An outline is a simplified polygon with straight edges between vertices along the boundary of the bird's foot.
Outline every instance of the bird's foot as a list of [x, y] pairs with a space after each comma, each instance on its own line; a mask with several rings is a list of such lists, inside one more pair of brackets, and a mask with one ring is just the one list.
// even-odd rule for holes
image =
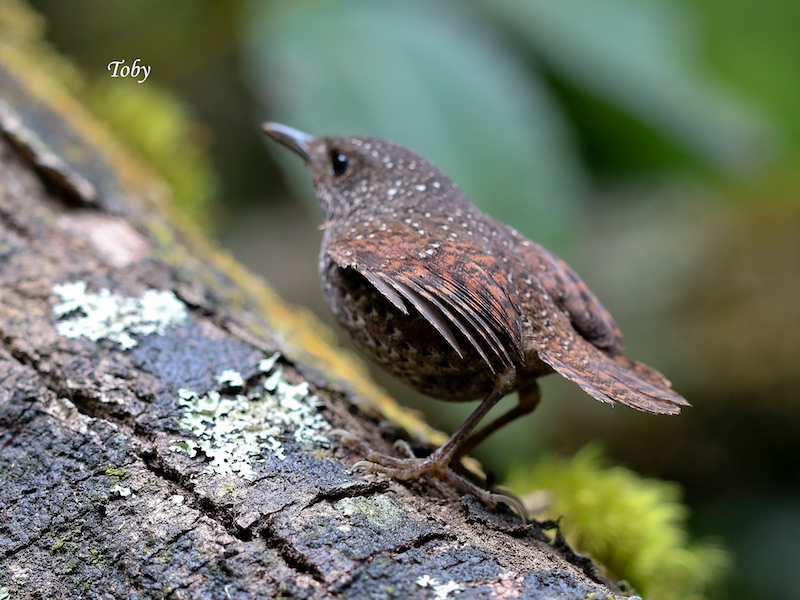
[[396, 449], [404, 454], [404, 458], [387, 455], [371, 449], [359, 438], [343, 430], [336, 430], [330, 433], [339, 438], [346, 444], [359, 447], [365, 458], [352, 465], [356, 468], [360, 468], [373, 473], [381, 473], [396, 479], [405, 481], [418, 478], [427, 473], [431, 474], [441, 480], [445, 481], [454, 487], [475, 496], [487, 506], [493, 509], [499, 502], [508, 505], [527, 523], [527, 513], [522, 502], [509, 493], [498, 493], [480, 487], [450, 467], [451, 456], [443, 454], [440, 448], [427, 457], [416, 457], [407, 442], [399, 440], [394, 445]]

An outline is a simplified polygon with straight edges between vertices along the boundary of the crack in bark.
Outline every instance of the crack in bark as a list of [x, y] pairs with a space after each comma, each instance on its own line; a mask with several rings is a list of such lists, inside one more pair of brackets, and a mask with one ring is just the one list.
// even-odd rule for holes
[[233, 515], [213, 502], [210, 498], [198, 494], [185, 476], [178, 471], [166, 465], [159, 453], [155, 449], [143, 450], [138, 455], [146, 469], [161, 479], [172, 484], [184, 493], [192, 498], [198, 511], [216, 523], [232, 537], [243, 542], [247, 542], [253, 539], [253, 532], [248, 528], [242, 528], [235, 523]]
[[366, 497], [379, 494], [387, 491], [391, 488], [389, 480], [374, 481], [370, 482], [359, 480], [354, 480], [353, 482], [345, 485], [336, 487], [321, 491], [308, 502], [303, 508], [310, 508], [321, 502], [325, 501], [332, 503], [345, 498]]
[[287, 566], [295, 570], [296, 572], [308, 575], [314, 579], [319, 584], [324, 585], [328, 584], [322, 571], [305, 556], [305, 555], [292, 545], [290, 541], [278, 534], [273, 523], [268, 519], [264, 523], [259, 532], [260, 537], [267, 543], [269, 547], [275, 549], [279, 556], [283, 559]]
[[6, 140], [10, 148], [23, 164], [27, 165], [27, 171], [34, 175], [47, 193], [50, 198], [57, 198], [62, 205], [68, 208], [98, 208], [97, 188], [76, 169], [48, 148], [37, 143], [33, 143], [19, 132], [10, 129], [4, 123], [0, 128], [2, 132], [2, 138]]
[[411, 541], [373, 554], [368, 557], [368, 561], [372, 561], [375, 558], [383, 554], [399, 554], [417, 548], [421, 548], [427, 544], [434, 541], [457, 541], [458, 538], [452, 534], [434, 531], [425, 533]]
[[[136, 425], [135, 415], [127, 411], [114, 411], [116, 405], [103, 402], [96, 397], [89, 394], [83, 389], [70, 388], [67, 384], [65, 379], [56, 374], [43, 370], [38, 359], [28, 353], [21, 350], [13, 344], [14, 338], [3, 334], [2, 339], [11, 356], [21, 365], [32, 369], [40, 379], [42, 387], [52, 392], [58, 397], [67, 399], [76, 409], [80, 413], [88, 417], [124, 426], [133, 431]], [[145, 403], [145, 399], [137, 395], [138, 399]]]

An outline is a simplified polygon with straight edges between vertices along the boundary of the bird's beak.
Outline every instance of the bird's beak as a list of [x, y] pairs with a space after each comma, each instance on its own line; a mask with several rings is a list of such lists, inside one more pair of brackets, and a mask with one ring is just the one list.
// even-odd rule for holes
[[310, 135], [282, 124], [271, 122], [267, 122], [262, 125], [262, 129], [267, 135], [280, 144], [284, 146], [302, 158], [306, 163], [310, 163], [311, 155], [309, 144], [314, 138]]

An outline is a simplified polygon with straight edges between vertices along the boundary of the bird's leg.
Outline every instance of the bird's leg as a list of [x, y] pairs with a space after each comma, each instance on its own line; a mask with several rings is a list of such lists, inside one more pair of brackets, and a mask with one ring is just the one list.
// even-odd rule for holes
[[382, 454], [373, 450], [369, 450], [363, 460], [359, 461], [355, 466], [362, 467], [371, 472], [380, 472], [401, 480], [406, 480], [418, 477], [427, 472], [431, 472], [438, 477], [445, 479], [443, 475], [452, 459], [459, 451], [461, 445], [468, 440], [470, 434], [480, 421], [503, 396], [503, 392], [493, 391], [478, 407], [446, 442], [427, 457], [420, 458], [412, 456], [407, 458], [399, 458]]
[[453, 457], [457, 459], [467, 455], [470, 451], [481, 443], [488, 437], [497, 430], [520, 417], [530, 413], [538, 406], [541, 398], [541, 393], [538, 384], [534, 381], [532, 384], [518, 391], [518, 401], [517, 405], [496, 419], [479, 430], [471, 434], [459, 447], [457, 452]]
[[[429, 456], [421, 458], [414, 456], [408, 444], [403, 443], [395, 446], [408, 457], [402, 458], [389, 456], [367, 448], [345, 432], [337, 432], [346, 443], [356, 443], [362, 447], [366, 455], [353, 466], [364, 468], [369, 471], [383, 473], [397, 479], [404, 480], [414, 479], [429, 472], [438, 478], [448, 482], [455, 487], [476, 496], [487, 505], [493, 506], [500, 502], [510, 505], [525, 520], [525, 511], [520, 501], [512, 496], [494, 493], [480, 487], [461, 474], [455, 472], [449, 466], [453, 459], [464, 454], [463, 445], [468, 444], [468, 449], [475, 445], [470, 434], [485, 416], [507, 392], [505, 386], [498, 385], [449, 439]], [[476, 434], [479, 441], [503, 424], [530, 410], [535, 406], [535, 401], [527, 410], [514, 409], [494, 422]]]

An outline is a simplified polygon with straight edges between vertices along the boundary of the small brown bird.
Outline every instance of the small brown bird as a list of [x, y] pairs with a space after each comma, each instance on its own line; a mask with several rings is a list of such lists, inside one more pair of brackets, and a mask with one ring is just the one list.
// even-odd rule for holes
[[[370, 137], [314, 137], [278, 123], [267, 123], [262, 127], [269, 136], [301, 157], [309, 168], [325, 217], [319, 265], [325, 298], [335, 317], [367, 358], [425, 395], [448, 401], [482, 400], [481, 404], [447, 442], [427, 457], [417, 459], [406, 445], [407, 457], [399, 458], [368, 450], [362, 465], [405, 481], [429, 472], [474, 494], [490, 505], [499, 500], [518, 506], [512, 497], [487, 492], [448, 466], [504, 424], [532, 411], [541, 400], [537, 378], [555, 371], [578, 385], [600, 402], [622, 404], [654, 414], [677, 414], [687, 403], [658, 371], [622, 356], [622, 336], [613, 318], [568, 264], [508, 226], [479, 211], [456, 186], [429, 161], [400, 146]], [[475, 427], [500, 399], [515, 390], [520, 398], [517, 406], [476, 432]]]

